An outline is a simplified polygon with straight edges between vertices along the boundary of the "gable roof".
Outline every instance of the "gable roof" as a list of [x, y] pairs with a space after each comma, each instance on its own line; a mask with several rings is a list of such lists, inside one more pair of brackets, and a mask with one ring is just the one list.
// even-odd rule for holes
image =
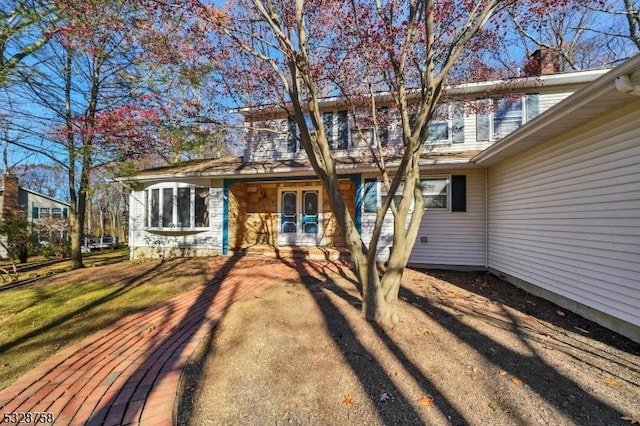
[[625, 93], [616, 87], [616, 81], [629, 82], [636, 87], [640, 87], [640, 53], [619, 66], [577, 91], [532, 120], [486, 149], [471, 159], [473, 163], [484, 166], [489, 166], [547, 141], [554, 137], [587, 123], [610, 111], [640, 99], [636, 96]]
[[[54, 202], [65, 206], [70, 207], [70, 203], [38, 192], [27, 188], [22, 186], [18, 186], [19, 190], [25, 192], [30, 193], [35, 195], [49, 200]], [[3, 182], [0, 179], [0, 193], [4, 192]]]
[[70, 207], [70, 203], [55, 198], [29, 189], [21, 186], [18, 188], [22, 191], [24, 191], [35, 195], [49, 200], [54, 202], [65, 206]]

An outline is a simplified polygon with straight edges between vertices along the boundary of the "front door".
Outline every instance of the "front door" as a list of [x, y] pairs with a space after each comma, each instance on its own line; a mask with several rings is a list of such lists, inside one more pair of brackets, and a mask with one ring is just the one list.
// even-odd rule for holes
[[296, 245], [300, 246], [319, 245], [321, 238], [321, 220], [320, 216], [321, 208], [321, 191], [319, 187], [293, 188], [280, 188], [278, 201], [279, 211], [279, 224], [278, 243], [281, 245]]

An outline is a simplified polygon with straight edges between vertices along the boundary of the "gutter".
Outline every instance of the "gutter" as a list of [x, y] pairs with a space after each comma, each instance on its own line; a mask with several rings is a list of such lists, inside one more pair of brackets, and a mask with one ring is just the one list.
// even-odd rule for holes
[[[442, 97], [478, 94], [490, 91], [500, 91], [529, 88], [534, 89], [542, 87], [552, 87], [561, 85], [582, 84], [591, 82], [610, 71], [609, 69], [590, 70], [567, 72], [528, 77], [517, 77], [509, 79], [484, 81], [476, 83], [467, 83], [443, 86]], [[241, 114], [245, 117], [251, 117], [274, 113], [284, 113], [282, 106], [273, 104], [254, 107], [246, 107], [234, 108], [229, 112]], [[323, 109], [327, 109], [350, 105], [349, 101], [342, 97], [332, 96], [320, 100], [319, 104]], [[375, 94], [375, 99], [382, 104], [392, 103], [394, 99], [388, 91]], [[414, 99], [420, 96], [420, 90], [414, 90], [407, 93], [408, 99]]]

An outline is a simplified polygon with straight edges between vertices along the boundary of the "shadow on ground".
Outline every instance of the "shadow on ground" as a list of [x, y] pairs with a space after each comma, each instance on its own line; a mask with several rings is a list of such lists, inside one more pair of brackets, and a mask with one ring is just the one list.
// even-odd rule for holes
[[[361, 304], [353, 275], [343, 264], [336, 262], [312, 262], [281, 259], [272, 263], [272, 268], [284, 267], [296, 270], [303, 287], [312, 297], [333, 343], [339, 350], [347, 368], [354, 374], [380, 424], [528, 424], [535, 423], [608, 425], [625, 424], [621, 418], [638, 409], [636, 396], [640, 393], [640, 359], [636, 344], [569, 313], [554, 316], [555, 305], [527, 294], [494, 277], [487, 283], [484, 274], [435, 272], [431, 275], [408, 270], [400, 296], [403, 314], [400, 326], [393, 329], [362, 321], [359, 312]], [[221, 332], [217, 330], [211, 334], [188, 373], [190, 386], [185, 392], [192, 395], [208, 385], [197, 381], [206, 364], [221, 361], [210, 351]], [[179, 424], [198, 424], [199, 418], [189, 418], [194, 402], [182, 399]], [[272, 371], [265, 367], [262, 380], [285, 380], [285, 371]], [[245, 377], [242, 392], [252, 393], [252, 377]], [[312, 315], [312, 306], [300, 306], [299, 315]], [[251, 312], [251, 320], [260, 321], [260, 309]], [[278, 395], [256, 395], [255, 398], [279, 398]], [[242, 359], [232, 367], [242, 370]], [[295, 407], [295, 387], [290, 396]], [[277, 348], [272, 348], [274, 357], [279, 357]], [[251, 361], [269, 363], [266, 358]], [[287, 317], [277, 318], [286, 324]], [[261, 413], [251, 413], [257, 419]], [[242, 336], [257, 339], [261, 336]], [[620, 408], [626, 401], [629, 407]], [[226, 399], [232, 405], [236, 400]], [[317, 339], [322, 339], [319, 329]]]

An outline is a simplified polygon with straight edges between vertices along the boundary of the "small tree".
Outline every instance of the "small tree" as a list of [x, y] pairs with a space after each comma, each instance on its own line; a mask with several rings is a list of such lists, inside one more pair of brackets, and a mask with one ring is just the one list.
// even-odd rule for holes
[[68, 230], [69, 228], [68, 221], [64, 218], [49, 217], [39, 218], [35, 229], [40, 241], [45, 241], [50, 252], [58, 256], [63, 257], [69, 254], [70, 250], [70, 245], [68, 237]]
[[6, 220], [0, 221], [0, 236], [5, 237], [0, 239], [0, 243], [7, 252], [9, 257], [12, 261], [17, 261], [24, 264], [27, 261], [29, 254], [35, 246], [35, 238], [31, 231], [30, 223], [25, 218], [13, 218]]

